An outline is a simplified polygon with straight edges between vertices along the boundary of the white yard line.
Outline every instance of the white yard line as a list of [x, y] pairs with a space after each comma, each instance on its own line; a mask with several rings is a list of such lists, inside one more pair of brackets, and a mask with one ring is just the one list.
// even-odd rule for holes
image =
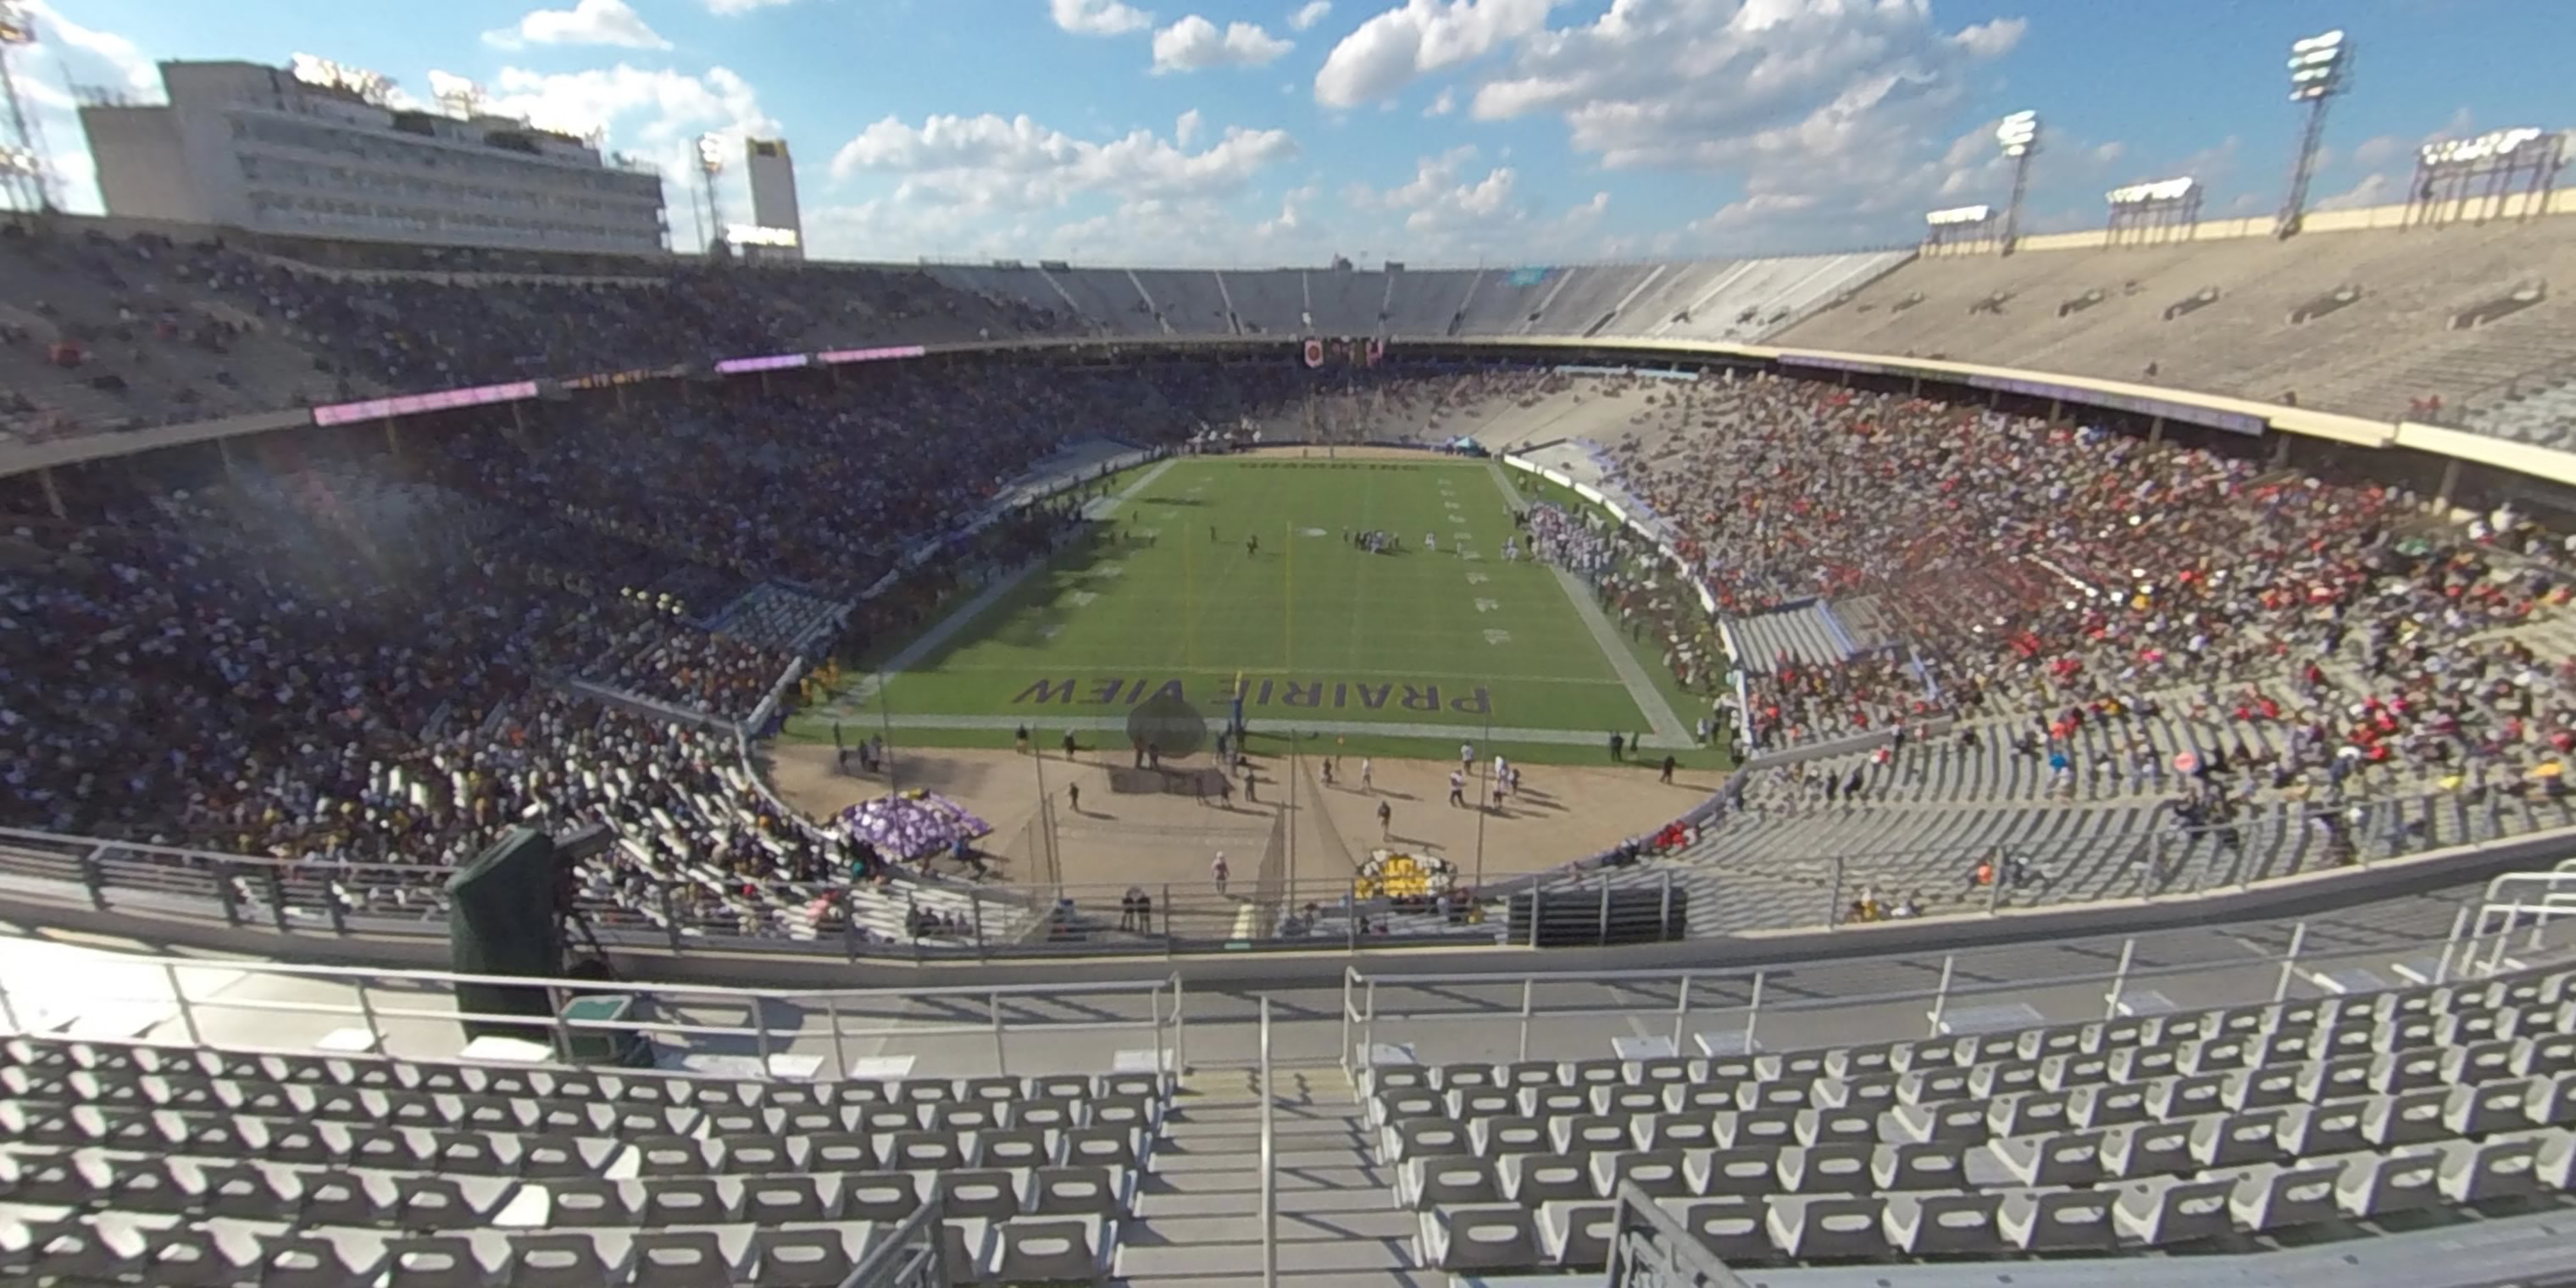
[[[1623, 641], [1616, 627], [1607, 619], [1583, 582], [1569, 571], [1551, 566], [1556, 578], [1610, 666], [1646, 718], [1652, 733], [1645, 743], [1652, 749], [1679, 750], [1694, 746], [1689, 725], [1676, 714]], [[1524, 508], [1524, 502], [1498, 462], [1487, 462], [1488, 475], [1515, 513]]]
[[[1331, 666], [1303, 668], [1296, 673], [1278, 668], [1182, 666], [1147, 664], [1136, 666], [1103, 665], [1075, 668], [1087, 674], [1095, 672], [1102, 676], [1144, 673], [1228, 677], [1243, 674], [1256, 678], [1290, 678], [1310, 672], [1321, 673], [1333, 679], [1441, 680], [1439, 674], [1418, 670], [1397, 671], [1343, 668]], [[1610, 678], [1490, 674], [1477, 670], [1472, 677], [1482, 684], [1507, 683], [1624, 687], [1621, 681]], [[959, 665], [954, 663], [941, 666], [942, 673], [967, 674], [1003, 674], [1026, 677], [1050, 669], [1042, 665]], [[1443, 632], [1439, 638], [1451, 638]]]
[[[844, 698], [830, 705], [854, 708], [874, 698], [882, 680], [889, 681], [938, 648], [1048, 562], [1042, 560], [1028, 564], [991, 584], [892, 657], [873, 674], [862, 677]], [[1096, 520], [1107, 519], [1171, 468], [1175, 461], [1168, 458], [1144, 472], [1119, 493], [1086, 503], [1084, 517]]]

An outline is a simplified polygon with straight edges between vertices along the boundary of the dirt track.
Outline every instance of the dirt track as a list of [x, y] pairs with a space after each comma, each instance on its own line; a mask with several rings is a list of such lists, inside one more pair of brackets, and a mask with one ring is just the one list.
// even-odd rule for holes
[[[1289, 790], [1285, 758], [1256, 758], [1256, 801], [1237, 793], [1230, 807], [1179, 795], [1114, 794], [1100, 754], [1086, 749], [1070, 764], [1052, 747], [1042, 764], [1011, 750], [925, 748], [899, 754], [899, 786], [931, 788], [960, 801], [995, 827], [986, 844], [995, 878], [1025, 885], [1180, 885], [1207, 882], [1213, 854], [1225, 850], [1237, 882], [1252, 882]], [[1467, 873], [1475, 870], [1480, 812], [1446, 804], [1451, 763], [1380, 760], [1373, 765], [1373, 793], [1358, 789], [1359, 760], [1343, 758], [1335, 787], [1323, 786], [1321, 757], [1301, 759], [1293, 872], [1301, 883], [1339, 882], [1380, 843], [1445, 855]], [[1683, 771], [1667, 786], [1648, 767], [1529, 766], [1524, 770], [1524, 793], [1483, 814], [1483, 870], [1489, 878], [1545, 869], [1656, 828], [1717, 789], [1716, 771]], [[788, 804], [820, 818], [889, 790], [886, 778], [836, 774], [830, 747], [787, 743], [771, 748], [771, 781]], [[1058, 874], [1049, 868], [1036, 820], [1040, 774], [1054, 805]], [[1392, 808], [1391, 837], [1382, 843], [1375, 811], [1381, 800]], [[1080, 812], [1068, 807], [1067, 788], [1080, 786]]]

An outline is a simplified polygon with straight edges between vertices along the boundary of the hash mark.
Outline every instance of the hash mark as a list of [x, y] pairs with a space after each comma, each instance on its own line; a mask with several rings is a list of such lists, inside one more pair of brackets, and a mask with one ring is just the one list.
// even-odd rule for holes
[[1477, 612], [1484, 613], [1497, 611], [1500, 606], [1498, 601], [1491, 599], [1480, 598], [1475, 601]]
[[1471, 572], [1466, 575], [1467, 582], [1472, 585], [1481, 585], [1489, 582], [1489, 576], [1480, 572]]
[[1490, 645], [1502, 645], [1510, 643], [1511, 639], [1510, 631], [1505, 630], [1490, 629], [1483, 632], [1484, 640]]
[[1098, 597], [1095, 593], [1081, 590], [1071, 592], [1068, 596], [1069, 603], [1075, 607], [1086, 606], [1095, 601]]

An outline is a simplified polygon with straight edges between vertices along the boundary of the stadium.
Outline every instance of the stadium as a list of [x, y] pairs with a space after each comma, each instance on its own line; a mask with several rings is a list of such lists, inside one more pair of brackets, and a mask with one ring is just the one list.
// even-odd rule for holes
[[[0, 1036], [0, 1270], [38, 1285], [900, 1288], [965, 1283], [1713, 1285], [2576, 1284], [2576, 878], [2576, 314], [2548, 288], [2576, 267], [2564, 134], [2515, 129], [2432, 145], [2399, 204], [2309, 210], [2303, 168], [2282, 216], [2203, 218], [2190, 180], [2115, 190], [2101, 228], [2022, 234], [2019, 207], [1939, 210], [1902, 250], [1567, 266], [1181, 269], [1051, 262], [844, 264], [754, 253], [700, 259], [327, 236], [134, 216], [21, 215], [0, 230]], [[298, 67], [307, 93], [380, 109], [346, 69]], [[2330, 83], [2340, 36], [2294, 50], [2293, 88]], [[1998, 142], [2026, 170], [2038, 122], [2006, 117]]]

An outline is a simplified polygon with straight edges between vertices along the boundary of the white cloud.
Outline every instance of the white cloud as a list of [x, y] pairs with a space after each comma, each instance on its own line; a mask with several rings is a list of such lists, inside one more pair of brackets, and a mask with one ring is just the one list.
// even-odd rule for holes
[[1312, 0], [1297, 10], [1288, 20], [1288, 25], [1291, 30], [1299, 32], [1310, 30], [1328, 16], [1332, 8], [1331, 0]]
[[1315, 77], [1315, 97], [1326, 106], [1347, 108], [1385, 97], [1424, 75], [1480, 58], [1510, 41], [1539, 33], [1558, 0], [1407, 0], [1402, 7], [1375, 14], [1336, 45]]
[[1100, 36], [1117, 35], [1145, 29], [1153, 24], [1153, 15], [1115, 0], [1050, 0], [1050, 14], [1057, 27], [1070, 33]]
[[735, 16], [762, 8], [786, 6], [796, 0], [706, 0], [706, 6], [711, 12], [721, 16]]
[[2384, 173], [2370, 173], [2346, 191], [2311, 201], [2310, 208], [2315, 211], [2330, 211], [2356, 209], [2392, 203], [2401, 187], [2392, 176]]
[[1444, 88], [1425, 109], [1423, 115], [1427, 117], [1439, 117], [1451, 114], [1456, 109], [1456, 98], [1453, 90]]
[[673, 46], [656, 32], [623, 0], [579, 0], [568, 10], [538, 9], [525, 14], [514, 27], [484, 32], [483, 41], [497, 47], [514, 49], [529, 45], [605, 45], [638, 49], [667, 50]]
[[155, 95], [161, 88], [156, 61], [143, 53], [134, 41], [118, 34], [90, 28], [69, 20], [45, 0], [29, 0], [27, 10], [37, 21], [40, 39], [75, 50], [112, 67], [125, 90]]
[[1174, 137], [1175, 145], [1186, 150], [1194, 141], [1198, 135], [1203, 123], [1202, 114], [1194, 108], [1182, 113], [1176, 122]]
[[[641, 69], [622, 63], [610, 68], [570, 73], [545, 73], [507, 66], [486, 86], [485, 104], [491, 110], [577, 134], [603, 130], [610, 148], [657, 167], [663, 174], [675, 245], [690, 247], [695, 203], [693, 178], [696, 139], [703, 134], [717, 134], [728, 156], [740, 157], [744, 137], [777, 135], [781, 125], [762, 108], [755, 88], [734, 71], [718, 65], [697, 76], [667, 69]], [[749, 211], [747, 181], [737, 165], [718, 178], [719, 202], [729, 219], [742, 220]], [[447, 73], [431, 72], [433, 85]]]
[[1152, 42], [1154, 72], [1193, 71], [1223, 66], [1262, 66], [1292, 50], [1294, 43], [1274, 36], [1253, 23], [1233, 22], [1221, 31], [1206, 17], [1191, 14], [1156, 33]]
[[832, 161], [832, 174], [843, 179], [867, 172], [899, 176], [898, 200], [953, 203], [975, 211], [1028, 210], [1060, 205], [1079, 194], [1105, 193], [1123, 200], [1182, 200], [1237, 195], [1260, 171], [1297, 155], [1297, 143], [1284, 131], [1229, 128], [1200, 151], [1140, 129], [1106, 144], [1078, 139], [1022, 116], [1010, 119], [990, 114], [975, 117], [931, 116], [916, 126], [891, 117], [878, 121], [842, 147]]

